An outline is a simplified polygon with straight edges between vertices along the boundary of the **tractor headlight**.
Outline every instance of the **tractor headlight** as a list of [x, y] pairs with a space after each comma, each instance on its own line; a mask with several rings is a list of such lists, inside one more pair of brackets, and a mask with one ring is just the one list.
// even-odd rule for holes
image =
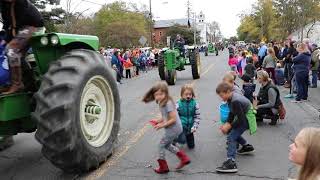
[[43, 46], [49, 45], [48, 44], [49, 42], [48, 37], [44, 37], [46, 36], [42, 37], [41, 37], [40, 41]]
[[54, 35], [55, 36], [52, 36], [50, 40], [52, 45], [57, 45], [59, 43], [59, 39], [58, 36]]

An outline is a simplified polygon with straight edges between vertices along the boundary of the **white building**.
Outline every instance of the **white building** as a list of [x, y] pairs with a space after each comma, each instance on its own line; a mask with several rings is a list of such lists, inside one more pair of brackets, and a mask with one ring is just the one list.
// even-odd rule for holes
[[205, 15], [202, 11], [201, 11], [199, 15], [197, 17], [197, 22], [196, 20], [197, 24], [196, 25], [197, 29], [200, 33], [200, 44], [207, 44], [207, 26], [208, 26], [206, 22]]

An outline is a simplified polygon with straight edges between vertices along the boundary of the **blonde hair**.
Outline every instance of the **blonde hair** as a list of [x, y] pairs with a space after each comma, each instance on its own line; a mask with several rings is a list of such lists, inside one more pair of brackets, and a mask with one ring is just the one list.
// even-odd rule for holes
[[182, 86], [180, 96], [181, 94], [181, 99], [185, 91], [189, 90], [192, 94], [192, 97], [195, 98], [195, 94], [194, 90], [193, 85], [189, 84], [185, 84], [187, 85]]
[[301, 138], [301, 141], [303, 145], [306, 149], [307, 150], [305, 160], [303, 165], [301, 169], [300, 170], [298, 180], [316, 180], [320, 175], [320, 168], [319, 164], [320, 160], [320, 145], [319, 141], [320, 137], [320, 128], [314, 128], [310, 127], [312, 128], [305, 128], [301, 130], [298, 136]]
[[151, 102], [155, 100], [154, 94], [158, 91], [165, 93], [165, 99], [161, 102], [156, 102], [161, 106], [159, 107], [164, 107], [170, 101], [174, 102], [172, 97], [169, 94], [168, 86], [167, 83], [161, 82], [159, 82], [156, 84], [150, 89], [147, 92], [144, 96], [142, 100], [143, 102], [147, 103]]
[[266, 82], [271, 81], [271, 80], [268, 73], [266, 71], [262, 70], [261, 70], [257, 72], [257, 77], [261, 79], [262, 79], [262, 81]]
[[232, 84], [235, 82], [234, 75], [230, 74], [232, 73], [228, 73], [224, 75], [223, 80], [224, 81], [226, 81]]
[[273, 47], [269, 47], [271, 48], [268, 48], [268, 52], [269, 54], [273, 59], [275, 62], [277, 59], [277, 58], [275, 54], [275, 52]]

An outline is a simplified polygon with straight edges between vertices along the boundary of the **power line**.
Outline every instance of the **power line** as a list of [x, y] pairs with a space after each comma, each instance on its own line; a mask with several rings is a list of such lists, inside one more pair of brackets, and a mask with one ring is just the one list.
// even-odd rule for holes
[[97, 5], [104, 6], [106, 4], [102, 4], [91, 1], [87, 0], [83, 0], [81, 1], [86, 2]]

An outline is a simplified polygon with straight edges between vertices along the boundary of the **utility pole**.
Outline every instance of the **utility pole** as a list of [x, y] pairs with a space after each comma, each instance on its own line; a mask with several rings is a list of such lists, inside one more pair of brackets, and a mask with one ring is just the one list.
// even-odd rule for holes
[[149, 0], [149, 5], [150, 11], [149, 9], [150, 15], [149, 13], [150, 21], [150, 44], [153, 49], [154, 44], [153, 46], [153, 24], [152, 9], [152, 0]]
[[194, 24], [193, 22], [194, 28], [194, 43], [195, 47], [197, 43], [196, 40], [196, 33], [197, 29], [196, 24], [197, 26], [196, 22], [197, 24], [196, 13], [195, 11], [194, 13]]
[[188, 22], [188, 26], [190, 26], [190, 18], [191, 8], [191, 4], [190, 0], [188, 0], [187, 3], [187, 12]]

